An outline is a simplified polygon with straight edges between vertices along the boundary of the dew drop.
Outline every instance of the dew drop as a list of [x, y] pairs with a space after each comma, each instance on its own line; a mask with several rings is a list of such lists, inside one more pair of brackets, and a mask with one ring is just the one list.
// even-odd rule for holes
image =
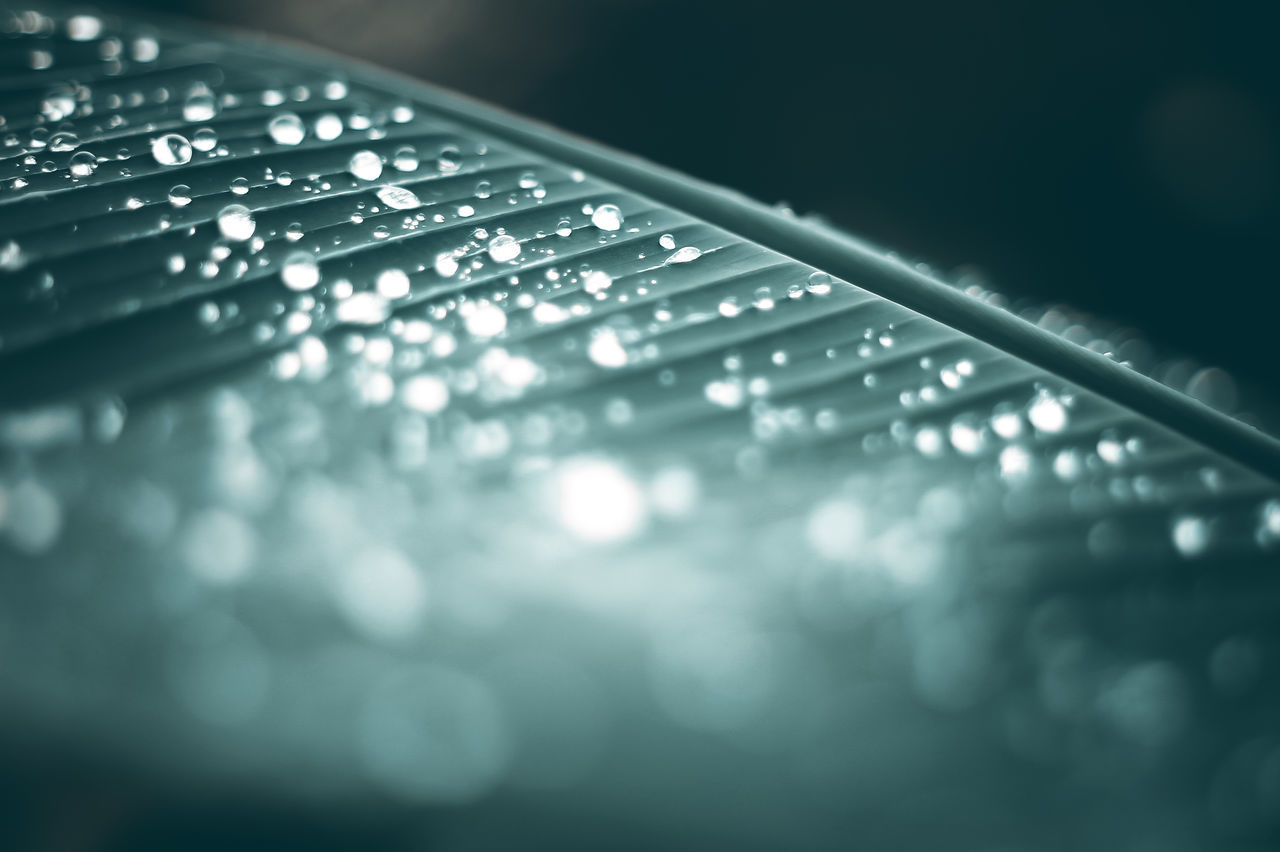
[[454, 146], [447, 146], [442, 148], [437, 158], [436, 164], [439, 171], [446, 173], [456, 172], [461, 168], [461, 154], [458, 148]]
[[681, 248], [668, 257], [664, 263], [666, 265], [685, 263], [698, 259], [703, 254], [699, 248], [691, 246], [686, 246]]
[[483, 302], [476, 305], [465, 318], [466, 330], [475, 337], [482, 338], [488, 338], [498, 335], [506, 328], [507, 322], [506, 314], [500, 307], [488, 302]]
[[64, 131], [53, 134], [48, 141], [49, 150], [56, 152], [65, 152], [73, 150], [79, 145], [79, 138], [73, 133]]
[[390, 306], [386, 298], [381, 293], [367, 292], [360, 292], [338, 302], [336, 309], [337, 319], [341, 322], [362, 325], [375, 325], [387, 319], [390, 314]]
[[217, 143], [217, 135], [211, 128], [201, 128], [194, 133], [191, 140], [192, 147], [196, 150], [202, 152], [208, 152], [213, 150]]
[[403, 270], [398, 268], [389, 268], [379, 274], [376, 283], [376, 287], [378, 294], [387, 299], [398, 299], [409, 295], [411, 288], [411, 283], [409, 278]]
[[395, 186], [384, 186], [377, 191], [378, 198], [389, 207], [400, 210], [407, 210], [419, 208], [423, 205], [417, 195], [407, 188]]
[[171, 133], [162, 136], [154, 140], [151, 144], [152, 155], [158, 164], [165, 166], [183, 165], [190, 162], [192, 157], [192, 148], [190, 142], [184, 137], [178, 134]]
[[374, 152], [367, 150], [362, 150], [353, 154], [348, 164], [348, 171], [359, 180], [371, 181], [376, 180], [381, 176], [383, 168], [381, 158]]
[[612, 204], [604, 204], [595, 208], [591, 216], [592, 225], [601, 230], [611, 232], [619, 230], [624, 222], [624, 218], [619, 206]]
[[300, 118], [295, 113], [284, 113], [272, 118], [267, 125], [268, 134], [277, 144], [291, 146], [295, 146], [301, 143], [305, 137], [305, 126]]
[[211, 120], [216, 116], [218, 109], [217, 101], [213, 94], [207, 91], [197, 91], [189, 95], [183, 106], [183, 119], [189, 122], [203, 122]]
[[168, 193], [168, 199], [171, 205], [178, 208], [187, 206], [191, 201], [191, 188], [183, 183], [172, 187]]
[[336, 113], [322, 113], [315, 119], [313, 127], [316, 137], [323, 141], [332, 141], [342, 135], [344, 128], [342, 120]]
[[92, 174], [97, 168], [97, 157], [88, 151], [79, 151], [70, 158], [69, 169], [72, 175], [78, 177], [86, 177]]
[[420, 163], [416, 150], [410, 146], [406, 146], [397, 149], [393, 156], [392, 164], [395, 169], [402, 172], [409, 172], [416, 171], [419, 167]]
[[614, 331], [606, 328], [599, 331], [594, 335], [588, 347], [588, 356], [592, 362], [602, 367], [614, 369], [625, 366], [628, 360], [628, 356], [625, 348]]
[[518, 240], [509, 235], [497, 235], [489, 241], [487, 251], [491, 258], [496, 262], [505, 262], [513, 260], [521, 254], [522, 248]]
[[600, 270], [596, 270], [586, 274], [583, 279], [583, 284], [585, 292], [592, 294], [601, 292], [609, 288], [613, 284], [613, 279], [606, 273]]
[[458, 262], [454, 255], [450, 252], [445, 252], [437, 255], [434, 262], [434, 269], [441, 277], [450, 278], [456, 274], [459, 268]]
[[217, 219], [218, 229], [223, 236], [234, 241], [244, 241], [252, 237], [256, 227], [254, 218], [250, 210], [243, 205], [237, 204], [225, 206], [219, 213]]
[[281, 269], [281, 279], [287, 288], [297, 291], [304, 291], [315, 287], [320, 281], [320, 269], [315, 259], [311, 254], [304, 252], [294, 252], [286, 257]]

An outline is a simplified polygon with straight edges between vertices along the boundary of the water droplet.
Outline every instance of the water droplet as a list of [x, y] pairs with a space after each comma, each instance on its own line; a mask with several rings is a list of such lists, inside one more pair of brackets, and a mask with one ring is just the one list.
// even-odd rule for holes
[[67, 37], [73, 41], [91, 41], [98, 38], [102, 29], [102, 21], [94, 15], [81, 14], [70, 17], [67, 22]]
[[434, 262], [434, 269], [441, 277], [450, 278], [456, 274], [459, 268], [458, 262], [454, 255], [450, 252], [446, 252], [437, 255]]
[[319, 283], [321, 275], [320, 270], [315, 258], [311, 254], [304, 252], [294, 252], [286, 257], [281, 269], [281, 279], [287, 288], [297, 291], [303, 291], [311, 289]]
[[488, 338], [498, 335], [506, 328], [507, 320], [505, 312], [498, 306], [488, 302], [469, 303], [472, 307], [465, 317], [466, 330], [473, 336], [480, 338]]
[[342, 119], [336, 114], [331, 112], [322, 114], [316, 117], [313, 126], [316, 137], [323, 141], [331, 141], [341, 136], [344, 131], [344, 125]]
[[664, 249], [671, 250], [675, 248], [676, 244], [673, 234], [663, 234], [659, 240], [660, 246]]
[[158, 164], [165, 166], [183, 165], [189, 163], [192, 157], [192, 148], [190, 142], [184, 137], [178, 134], [170, 133], [155, 139], [151, 144], [152, 155]]
[[667, 265], [685, 263], [698, 259], [702, 254], [701, 249], [691, 246], [686, 246], [681, 248], [668, 257], [664, 263]]
[[267, 129], [270, 136], [277, 144], [291, 146], [299, 145], [305, 137], [306, 131], [305, 126], [301, 119], [294, 113], [284, 113], [274, 117], [268, 122]]
[[612, 204], [604, 204], [596, 207], [591, 216], [592, 225], [601, 230], [611, 232], [619, 230], [624, 222], [624, 218], [619, 206]]
[[381, 158], [374, 152], [367, 150], [362, 150], [353, 154], [348, 164], [348, 171], [359, 180], [371, 181], [376, 180], [381, 176], [383, 168]]
[[56, 92], [48, 95], [41, 103], [41, 113], [52, 122], [60, 121], [72, 115], [76, 108], [75, 101], [71, 93]]
[[1029, 407], [1027, 416], [1030, 422], [1038, 431], [1051, 434], [1060, 432], [1066, 427], [1068, 420], [1067, 410], [1060, 400], [1049, 394], [1041, 393]]
[[817, 295], [825, 295], [830, 293], [833, 287], [834, 279], [828, 274], [820, 271], [809, 274], [806, 284], [806, 290], [811, 293]]
[[1193, 516], [1186, 516], [1176, 520], [1172, 529], [1172, 538], [1174, 546], [1183, 557], [1191, 558], [1203, 554], [1208, 548], [1210, 541], [1210, 528], [1208, 522], [1202, 518]]
[[441, 172], [448, 173], [454, 172], [460, 169], [461, 165], [461, 154], [458, 148], [454, 146], [445, 146], [440, 152], [436, 160], [437, 167]]
[[65, 152], [73, 150], [79, 145], [79, 140], [76, 134], [64, 131], [53, 134], [48, 141], [49, 150], [56, 152]]
[[336, 316], [340, 322], [363, 325], [375, 325], [387, 319], [390, 315], [390, 306], [383, 294], [365, 291], [353, 294], [347, 298], [339, 301], [336, 307]]
[[427, 414], [435, 414], [447, 407], [450, 397], [449, 388], [443, 380], [433, 375], [425, 374], [412, 377], [402, 384], [400, 392], [404, 405]]
[[224, 207], [219, 213], [217, 219], [218, 229], [224, 237], [236, 241], [244, 241], [252, 237], [256, 227], [254, 217], [248, 208], [239, 204], [234, 204]]
[[211, 92], [205, 91], [196, 91], [189, 95], [183, 106], [183, 119], [189, 122], [203, 122], [211, 120], [216, 116], [218, 109], [217, 100]]
[[625, 348], [616, 333], [611, 329], [605, 328], [596, 332], [588, 346], [588, 356], [593, 363], [606, 368], [621, 368], [627, 364], [628, 356]]
[[410, 146], [405, 146], [396, 150], [393, 156], [392, 163], [393, 167], [399, 171], [404, 172], [409, 172], [417, 170], [420, 164], [416, 150]]
[[601, 292], [609, 288], [613, 284], [613, 279], [606, 273], [599, 270], [588, 272], [583, 278], [583, 284], [585, 292], [592, 294]]
[[495, 262], [505, 262], [513, 260], [521, 254], [522, 248], [518, 240], [509, 235], [498, 235], [489, 241], [487, 252]]
[[207, 128], [201, 128], [194, 133], [191, 140], [192, 147], [196, 150], [202, 152], [208, 152], [213, 150], [217, 143], [217, 136], [214, 130]]
[[555, 507], [557, 517], [566, 530], [581, 540], [598, 543], [617, 542], [632, 538], [642, 530], [646, 521], [647, 509], [643, 493], [632, 478], [611, 462], [603, 459], [578, 458], [566, 461], [557, 469], [554, 479]]
[[79, 151], [70, 158], [69, 169], [72, 175], [79, 177], [86, 177], [92, 174], [97, 168], [97, 157], [88, 151]]
[[745, 397], [742, 381], [736, 379], [714, 380], [706, 384], [704, 388], [704, 394], [707, 400], [719, 406], [726, 408], [737, 408], [742, 405]]
[[407, 188], [395, 186], [383, 186], [377, 192], [378, 198], [389, 207], [400, 210], [406, 210], [419, 208], [423, 205], [417, 195]]
[[191, 188], [183, 184], [173, 186], [169, 191], [168, 198], [171, 205], [179, 208], [187, 206], [191, 201]]
[[407, 297], [411, 290], [411, 283], [409, 277], [401, 268], [390, 268], [381, 272], [378, 276], [376, 283], [377, 292], [386, 299], [397, 299]]

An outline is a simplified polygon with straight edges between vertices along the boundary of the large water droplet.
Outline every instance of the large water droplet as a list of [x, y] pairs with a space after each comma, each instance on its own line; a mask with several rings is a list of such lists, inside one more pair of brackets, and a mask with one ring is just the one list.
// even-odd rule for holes
[[393, 209], [406, 210], [419, 208], [423, 205], [417, 195], [407, 188], [395, 186], [384, 186], [377, 191], [378, 198], [385, 204]]
[[233, 204], [225, 207], [218, 213], [217, 222], [219, 230], [224, 237], [237, 241], [244, 241], [252, 237], [256, 227], [255, 220], [249, 208], [239, 204]]
[[306, 131], [305, 126], [300, 118], [295, 113], [283, 113], [271, 119], [268, 124], [267, 128], [269, 136], [278, 144], [292, 146], [300, 144], [305, 137]]
[[348, 164], [348, 171], [359, 180], [372, 181], [377, 179], [381, 176], [383, 168], [381, 158], [374, 152], [367, 150], [362, 150], [353, 154]]
[[217, 113], [218, 109], [217, 100], [211, 92], [205, 91], [196, 91], [189, 95], [183, 106], [183, 118], [190, 122], [202, 122], [211, 120]]
[[619, 207], [613, 204], [604, 204], [594, 209], [591, 218], [592, 224], [600, 230], [612, 232], [620, 229], [624, 221], [623, 215]]
[[320, 282], [320, 269], [314, 257], [306, 252], [296, 252], [287, 256], [281, 270], [281, 278], [286, 287], [296, 291], [305, 291], [314, 287]]
[[411, 282], [407, 275], [401, 268], [389, 268], [380, 273], [376, 282], [377, 292], [386, 299], [398, 299], [409, 295], [411, 288]]
[[182, 165], [189, 163], [192, 157], [192, 148], [190, 143], [184, 136], [172, 133], [161, 136], [151, 143], [151, 149], [154, 159], [161, 165], [167, 166]]
[[499, 235], [491, 239], [488, 245], [488, 253], [495, 262], [505, 262], [513, 260], [521, 254], [522, 248], [518, 240], [509, 235]]
[[69, 169], [72, 175], [78, 177], [86, 177], [92, 174], [95, 170], [97, 166], [97, 157], [88, 151], [79, 151], [70, 158]]

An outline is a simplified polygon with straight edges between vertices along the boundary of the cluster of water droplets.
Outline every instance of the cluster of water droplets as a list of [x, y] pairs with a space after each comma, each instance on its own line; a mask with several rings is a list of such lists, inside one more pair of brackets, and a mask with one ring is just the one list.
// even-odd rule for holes
[[[23, 295], [0, 325], [0, 354], [28, 349], [53, 357], [82, 328], [108, 329], [114, 350], [78, 355], [75, 370], [48, 374], [38, 404], [0, 410], [0, 540], [6, 557], [62, 567], [100, 595], [85, 615], [96, 631], [127, 585], [136, 619], [170, 648], [155, 678], [199, 726], [252, 732], [413, 801], [467, 801], [522, 779], [556, 788], [588, 778], [619, 709], [611, 694], [653, 703], [662, 726], [690, 729], [731, 750], [781, 752], [814, 767], [858, 725], [886, 724], [840, 673], [873, 671], [892, 708], [990, 709], [1011, 749], [1070, 766], [1054, 738], [1091, 735], [1088, 760], [1120, 742], [1122, 767], [1142, 778], [1151, 751], [1187, 744], [1202, 671], [1219, 692], [1248, 689], [1262, 671], [1254, 639], [1241, 627], [1211, 635], [1205, 662], [1091, 642], [1084, 627], [1094, 606], [1034, 586], [1083, 565], [1266, 558], [1280, 551], [1280, 502], [1268, 486], [1134, 415], [866, 291], [574, 169], [542, 160], [430, 108], [348, 79], [283, 85], [243, 64], [181, 66], [163, 38], [123, 34], [93, 15], [54, 20], [31, 12], [12, 25], [32, 40], [31, 69], [50, 72], [34, 113], [3, 116], [6, 205], [41, 197], [40, 211], [0, 240], [0, 269]], [[62, 79], [55, 31], [94, 53], [102, 74], [85, 83]], [[1184, 383], [1202, 397], [1229, 397], [1218, 375], [1194, 369]], [[331, 713], [316, 714], [299, 672], [320, 669]], [[186, 70], [146, 85], [130, 73], [172, 62]], [[586, 650], [613, 642], [628, 665], [603, 664]], [[557, 749], [557, 761], [527, 761], [529, 744]], [[137, 256], [113, 255], [108, 222]], [[76, 250], [103, 261], [79, 269], [65, 259]], [[796, 725], [800, 705], [834, 709]], [[128, 565], [109, 582], [103, 552]], [[1095, 345], [1126, 359], [1137, 345]], [[112, 688], [85, 671], [81, 690]], [[552, 699], [525, 678], [563, 688]]]

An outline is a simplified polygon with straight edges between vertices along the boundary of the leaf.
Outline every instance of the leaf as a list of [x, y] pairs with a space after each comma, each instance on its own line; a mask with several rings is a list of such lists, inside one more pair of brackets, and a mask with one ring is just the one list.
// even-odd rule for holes
[[[1202, 779], [1232, 787], [1275, 768], [1276, 690], [1272, 687], [1280, 460], [1273, 439], [827, 228], [427, 86], [302, 50], [114, 19], [24, 12], [9, 15], [0, 111], [8, 138], [0, 155], [0, 619], [9, 735], [46, 718], [76, 754], [117, 753], [164, 789], [175, 780], [237, 784], [350, 808], [371, 791], [400, 807], [431, 805], [437, 825], [470, 843], [614, 844], [626, 824], [664, 848], [720, 839], [740, 848], [870, 848], [1038, 846], [1048, 833], [1070, 848], [1114, 848], [1157, 831], [1151, 813], [1193, 836], [1216, 836]], [[1266, 838], [1276, 825], [1265, 785], [1232, 810], [1232, 837]]]

